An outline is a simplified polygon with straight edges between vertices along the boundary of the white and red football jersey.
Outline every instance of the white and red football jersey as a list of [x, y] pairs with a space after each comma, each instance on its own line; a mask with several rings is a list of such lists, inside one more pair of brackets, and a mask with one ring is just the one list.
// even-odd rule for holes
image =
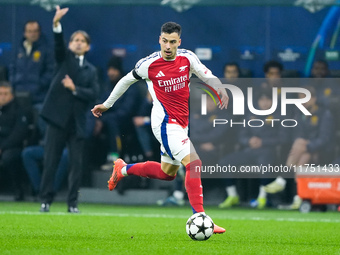
[[183, 49], [178, 49], [176, 58], [173, 60], [167, 60], [163, 59], [160, 52], [156, 52], [145, 58], [138, 61], [133, 72], [134, 77], [137, 79], [141, 78], [146, 80], [148, 87], [148, 89], [153, 99], [152, 120], [152, 126], [157, 126], [163, 122], [178, 124], [184, 128], [188, 125], [189, 113], [189, 87], [191, 74], [194, 73], [201, 79], [209, 84], [209, 79], [216, 78], [199, 60], [193, 52]]

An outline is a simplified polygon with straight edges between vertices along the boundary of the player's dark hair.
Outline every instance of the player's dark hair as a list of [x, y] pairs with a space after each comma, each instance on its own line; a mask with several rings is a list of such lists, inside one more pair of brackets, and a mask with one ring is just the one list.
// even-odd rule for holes
[[270, 68], [278, 68], [280, 71], [281, 73], [283, 70], [283, 66], [280, 62], [273, 60], [269, 61], [264, 64], [263, 70], [265, 74], [266, 73], [268, 72]]
[[76, 31], [72, 34], [70, 38], [70, 42], [72, 42], [73, 41], [75, 36], [78, 34], [82, 34], [84, 37], [87, 44], [90, 45], [91, 41], [90, 37], [87, 32], [86, 32], [82, 30], [78, 30]]
[[41, 27], [39, 22], [36, 20], [29, 20], [25, 22], [24, 27], [23, 28], [25, 33], [26, 27], [27, 24], [37, 23], [38, 25], [39, 31], [41, 31]]
[[176, 34], [177, 32], [180, 37], [181, 35], [181, 26], [178, 24], [174, 22], [167, 22], [163, 24], [161, 28], [161, 33], [165, 33], [170, 34], [175, 32]]

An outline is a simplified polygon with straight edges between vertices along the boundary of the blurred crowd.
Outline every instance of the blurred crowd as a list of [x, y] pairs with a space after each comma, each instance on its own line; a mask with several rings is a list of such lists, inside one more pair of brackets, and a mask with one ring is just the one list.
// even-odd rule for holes
[[[340, 87], [333, 78], [325, 60], [315, 60], [310, 77], [301, 85], [311, 92], [311, 99], [302, 105], [313, 115], [307, 117], [297, 108], [287, 108], [285, 119], [295, 119], [299, 124], [294, 128], [282, 128], [281, 124], [273, 127], [267, 119], [280, 119], [280, 97], [276, 112], [266, 116], [256, 116], [248, 111], [241, 117], [232, 115], [233, 99], [230, 94], [229, 110], [221, 112], [208, 96], [206, 116], [190, 115], [190, 136], [204, 165], [214, 164], [229, 165], [273, 165], [336, 164], [340, 164], [339, 121]], [[13, 61], [10, 66], [1, 68], [0, 95], [0, 193], [13, 193], [16, 201], [25, 200], [25, 194], [35, 197], [40, 193], [45, 145], [46, 123], [40, 114], [50, 86], [53, 81], [55, 62], [51, 46], [42, 35], [39, 22], [32, 20], [25, 24], [23, 37], [16, 47]], [[94, 119], [89, 108], [86, 120], [86, 135], [84, 149], [82, 153], [85, 162], [82, 174], [82, 186], [91, 186], [91, 173], [95, 170], [112, 171], [112, 161], [120, 157], [129, 163], [145, 160], [160, 160], [159, 146], [151, 132], [150, 119], [152, 101], [144, 85], [133, 85], [102, 118]], [[251, 201], [251, 206], [261, 209], [271, 205], [269, 193], [287, 192], [285, 199], [292, 202], [290, 209], [297, 209], [302, 200], [297, 196], [294, 179], [286, 179], [282, 177], [270, 178], [264, 177], [254, 180], [228, 178], [217, 180], [202, 180], [208, 186], [218, 186], [226, 199], [219, 204], [219, 208], [229, 208], [238, 204]], [[226, 83], [236, 85], [247, 95], [244, 79], [261, 78], [252, 83], [254, 109], [267, 110], [273, 105], [272, 89], [276, 87], [279, 96], [283, 87], [290, 86], [287, 78], [302, 78], [297, 71], [286, 71], [281, 63], [272, 60], [263, 64], [263, 77], [252, 77], [251, 72], [243, 69], [235, 62], [228, 62], [223, 69]], [[107, 59], [106, 75], [99, 77], [100, 92], [93, 104], [104, 102], [124, 73], [122, 58], [114, 56]], [[67, 173], [70, 165], [69, 148], [65, 147], [61, 156], [54, 181], [53, 191], [57, 192], [65, 186]], [[211, 129], [213, 119], [232, 119], [236, 121], [262, 119], [264, 124], [260, 127], [220, 125]], [[158, 203], [163, 204], [170, 203], [180, 205], [184, 204], [182, 177], [178, 174], [176, 189], [170, 197]], [[148, 184], [144, 182], [133, 184], [138, 187], [146, 188]], [[305, 95], [293, 94], [292, 98], [300, 98]]]

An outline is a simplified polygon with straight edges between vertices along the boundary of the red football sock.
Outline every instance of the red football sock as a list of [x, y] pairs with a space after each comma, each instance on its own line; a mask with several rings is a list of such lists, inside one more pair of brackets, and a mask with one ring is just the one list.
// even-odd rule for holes
[[147, 162], [133, 164], [129, 164], [126, 166], [127, 174], [129, 175], [133, 175], [155, 179], [166, 180], [170, 181], [176, 178], [174, 177], [176, 176], [172, 176], [165, 174], [161, 168], [161, 164], [157, 162], [151, 161], [145, 161]]
[[200, 212], [204, 212], [203, 203], [203, 190], [201, 182], [200, 173], [195, 171], [196, 167], [200, 169], [201, 169], [202, 163], [200, 159], [198, 159], [193, 161], [186, 165], [186, 170], [185, 185], [189, 200], [190, 203], [192, 207], [194, 213]]

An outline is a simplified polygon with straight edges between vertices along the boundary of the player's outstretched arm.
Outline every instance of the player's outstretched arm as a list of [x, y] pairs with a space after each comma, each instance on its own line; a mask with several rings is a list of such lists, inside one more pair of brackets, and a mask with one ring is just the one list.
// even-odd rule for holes
[[132, 71], [120, 79], [105, 102], [102, 104], [95, 105], [93, 109], [91, 111], [94, 116], [98, 118], [102, 116], [102, 113], [108, 110], [120, 97], [130, 86], [131, 85], [137, 81], [138, 81], [133, 75]]
[[99, 105], [95, 105], [93, 109], [91, 109], [92, 114], [96, 117], [98, 118], [102, 116], [102, 113], [108, 110], [110, 108], [106, 108], [103, 104], [97, 104]]

